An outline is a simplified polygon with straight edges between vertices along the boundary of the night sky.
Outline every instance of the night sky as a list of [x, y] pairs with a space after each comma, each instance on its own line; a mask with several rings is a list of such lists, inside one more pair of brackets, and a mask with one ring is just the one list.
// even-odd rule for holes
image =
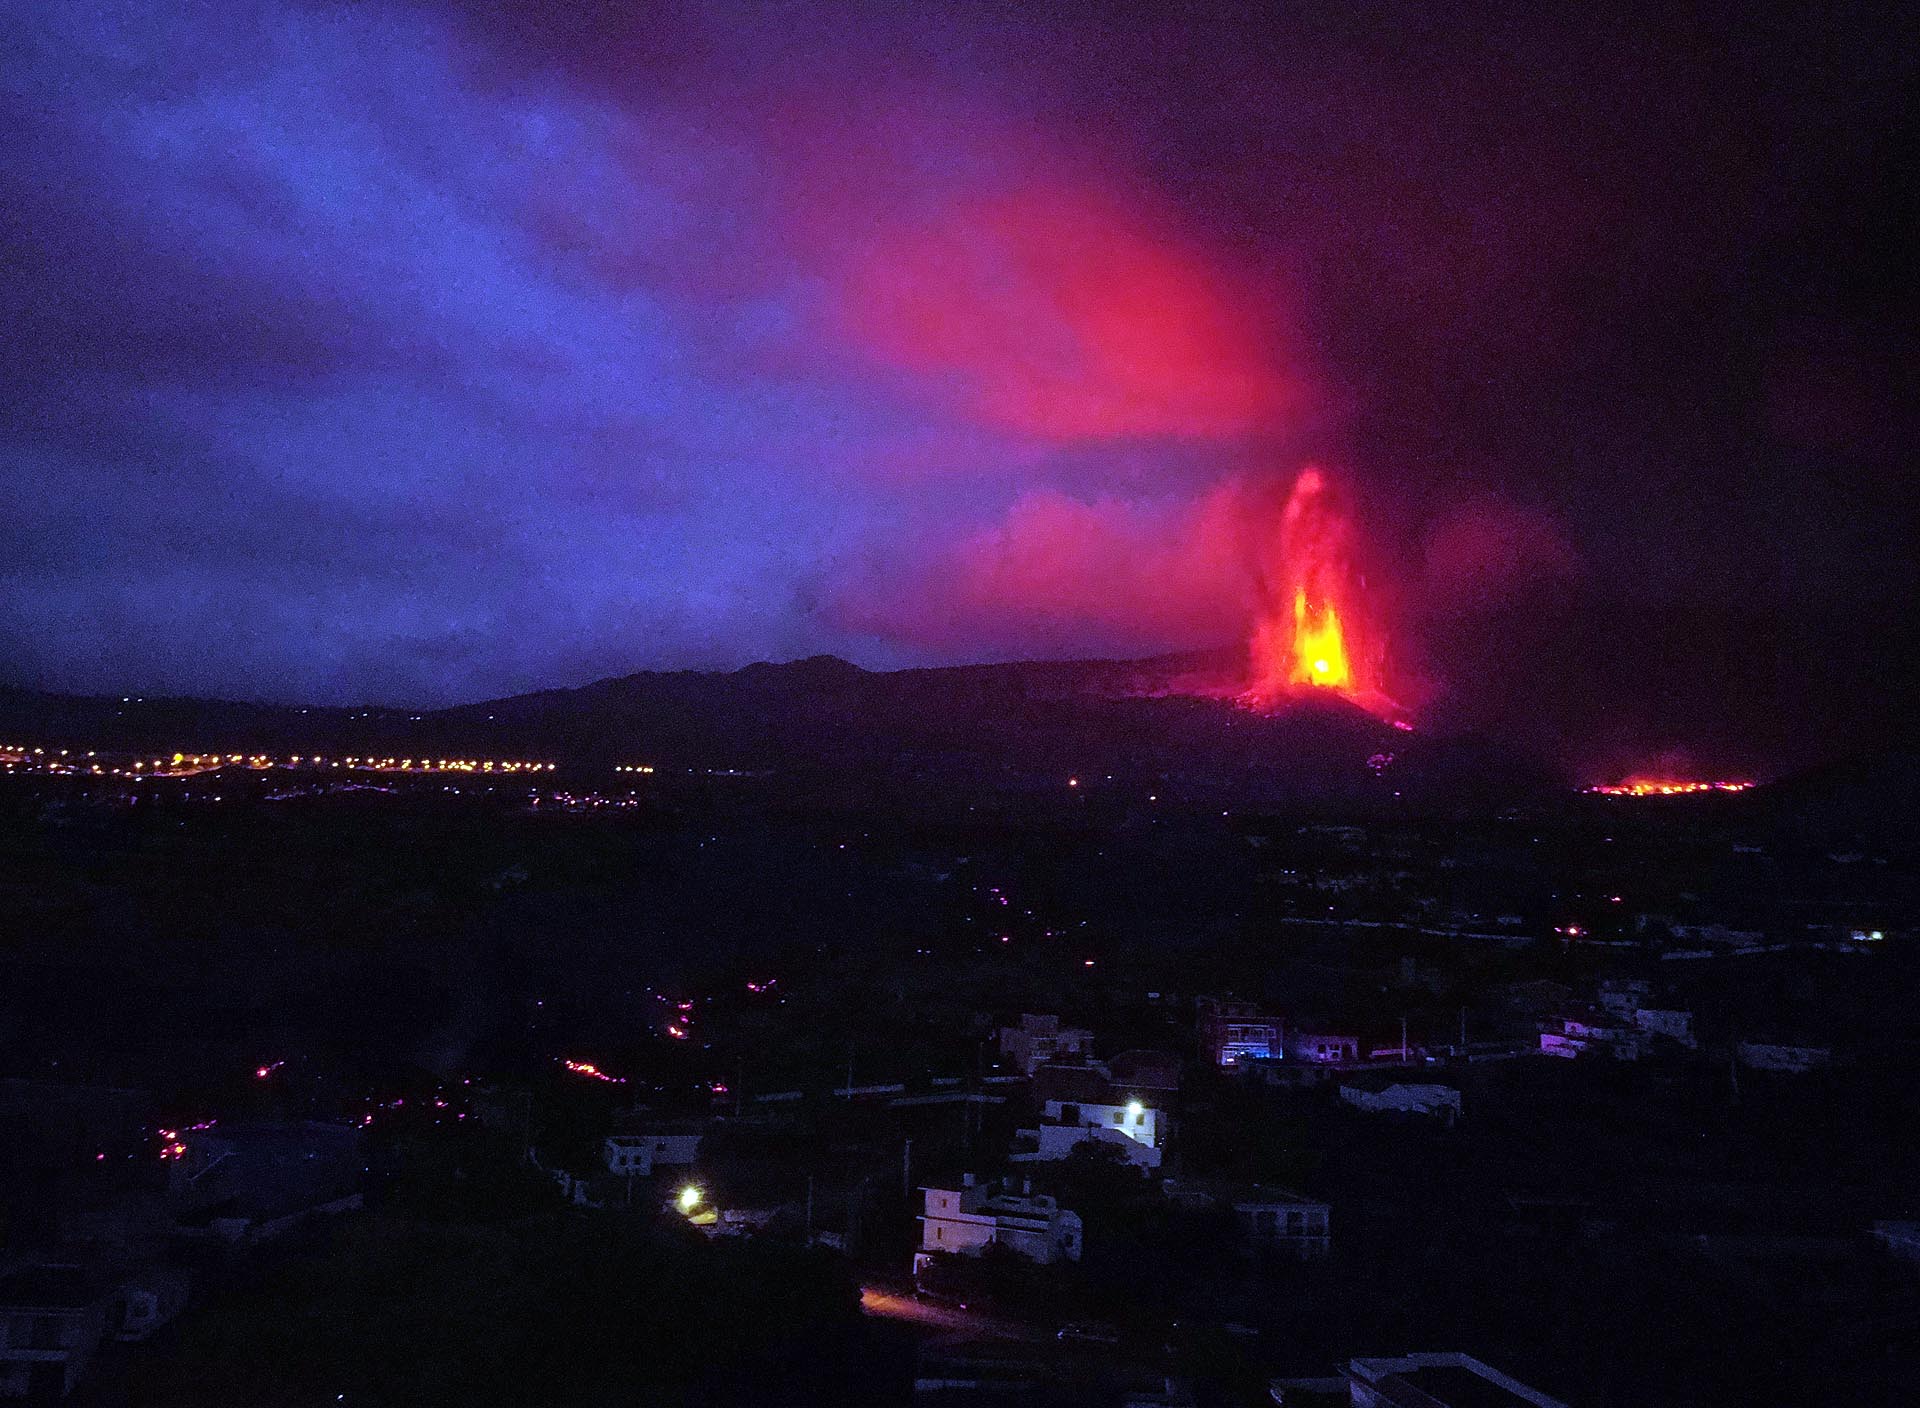
[[652, 668], [719, 668], [830, 651], [869, 666], [1150, 653], [1243, 640], [1279, 496], [1308, 462], [1345, 486], [1397, 690], [1431, 726], [1507, 729], [1591, 769], [1653, 760], [1767, 772], [1883, 740], [1911, 710], [1920, 565], [1907, 465], [1916, 436], [1915, 32], [1860, 10], [1586, 6], [1553, 20], [1530, 6], [1254, 5], [1128, 16], [1124, 6], [574, 6], [302, 4], [0, 1], [0, 387], [0, 678], [47, 689], [446, 704]]

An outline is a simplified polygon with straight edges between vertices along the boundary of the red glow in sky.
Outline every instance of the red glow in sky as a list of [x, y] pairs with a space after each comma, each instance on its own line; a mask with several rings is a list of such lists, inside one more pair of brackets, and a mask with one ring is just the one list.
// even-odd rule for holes
[[1171, 647], [1213, 645], [1243, 631], [1252, 597], [1249, 492], [1231, 479], [1193, 500], [1140, 501], [1105, 495], [1088, 501], [1051, 489], [1020, 495], [999, 523], [952, 543], [930, 545], [925, 559], [908, 558], [907, 569], [878, 567], [853, 583], [834, 605], [844, 624], [895, 639], [971, 652], [991, 650], [995, 642], [1013, 642], [1023, 655], [1063, 657], [1147, 653]]
[[1092, 189], [1031, 183], [958, 196], [939, 210], [910, 221], [881, 224], [838, 290], [840, 326], [868, 354], [911, 374], [987, 424], [1055, 442], [1137, 437], [1222, 438], [1268, 427], [1294, 394], [1263, 351], [1242, 295], [1197, 248], [1184, 244], [1166, 217], [1110, 199]]

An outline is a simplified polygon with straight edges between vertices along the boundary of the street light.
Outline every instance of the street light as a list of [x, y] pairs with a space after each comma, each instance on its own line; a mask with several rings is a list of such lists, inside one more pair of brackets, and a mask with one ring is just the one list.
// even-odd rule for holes
[[681, 1189], [678, 1196], [678, 1207], [683, 1214], [691, 1214], [699, 1205], [702, 1199], [701, 1189], [696, 1185], [689, 1184]]

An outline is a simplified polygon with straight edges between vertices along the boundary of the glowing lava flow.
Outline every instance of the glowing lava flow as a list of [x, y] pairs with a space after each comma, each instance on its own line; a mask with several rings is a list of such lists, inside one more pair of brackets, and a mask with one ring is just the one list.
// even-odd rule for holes
[[566, 1070], [593, 1080], [609, 1083], [625, 1083], [625, 1078], [610, 1075], [591, 1063], [562, 1058], [562, 1063]]
[[1242, 697], [1251, 707], [1270, 708], [1309, 689], [1326, 688], [1376, 713], [1389, 714], [1394, 708], [1368, 676], [1366, 660], [1354, 637], [1356, 591], [1349, 563], [1349, 524], [1323, 471], [1309, 466], [1297, 478], [1282, 514], [1275, 556], [1267, 571], [1265, 599], [1251, 642], [1251, 683]]
[[1690, 795], [1714, 792], [1739, 792], [1751, 789], [1755, 785], [1750, 781], [1701, 781], [1634, 778], [1618, 784], [1590, 786], [1582, 790], [1596, 795], [1638, 797]]

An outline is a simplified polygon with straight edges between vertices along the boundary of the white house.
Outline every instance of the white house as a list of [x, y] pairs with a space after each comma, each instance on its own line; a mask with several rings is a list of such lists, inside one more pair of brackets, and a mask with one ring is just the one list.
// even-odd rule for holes
[[1051, 1196], [1012, 1189], [1010, 1185], [980, 1184], [968, 1173], [959, 1188], [923, 1187], [922, 1245], [914, 1260], [916, 1276], [933, 1253], [979, 1256], [988, 1246], [1001, 1245], [1039, 1264], [1079, 1260], [1083, 1246], [1081, 1218], [1073, 1211], [1061, 1208]]
[[1881, 1220], [1874, 1223], [1870, 1230], [1872, 1237], [1884, 1247], [1889, 1254], [1909, 1262], [1920, 1263], [1920, 1222], [1909, 1220]]
[[1354, 1036], [1297, 1032], [1288, 1034], [1285, 1045], [1287, 1054], [1298, 1060], [1320, 1064], [1349, 1063], [1359, 1061], [1359, 1038]]
[[1462, 1114], [1462, 1096], [1459, 1090], [1439, 1084], [1402, 1084], [1396, 1083], [1377, 1091], [1355, 1086], [1340, 1086], [1339, 1096], [1346, 1103], [1366, 1112], [1424, 1116], [1438, 1119], [1451, 1126]]
[[1424, 1408], [1473, 1408], [1497, 1402], [1541, 1408], [1566, 1408], [1565, 1404], [1464, 1353], [1444, 1352], [1382, 1357], [1354, 1358], [1348, 1365], [1349, 1402], [1352, 1408], [1393, 1408], [1417, 1404]]
[[1674, 923], [1669, 928], [1676, 939], [1735, 948], [1747, 948], [1762, 945], [1766, 937], [1763, 931], [1738, 929], [1719, 923], [1687, 924]]
[[1164, 1092], [1115, 1084], [1105, 1066], [1090, 1064], [1077, 1066], [1056, 1065], [1040, 1068], [1035, 1075], [1033, 1093], [1040, 1105], [1042, 1122], [1037, 1129], [1019, 1131], [1022, 1138], [1035, 1146], [1012, 1156], [1021, 1161], [1064, 1159], [1078, 1144], [1095, 1141], [1113, 1144], [1132, 1164], [1145, 1169], [1159, 1168], [1168, 1125], [1163, 1106]]
[[1796, 1073], [1804, 1073], [1832, 1064], [1832, 1051], [1830, 1047], [1742, 1042], [1737, 1046], [1737, 1057], [1740, 1064], [1756, 1070]]
[[1143, 1170], [1157, 1169], [1162, 1163], [1162, 1152], [1151, 1145], [1137, 1141], [1118, 1129], [1103, 1127], [1097, 1124], [1043, 1124], [1034, 1129], [1018, 1131], [1018, 1136], [1033, 1147], [1018, 1149], [1009, 1155], [1010, 1162], [1039, 1162], [1066, 1159], [1079, 1144], [1100, 1143], [1114, 1147], [1126, 1161]]
[[1330, 1205], [1277, 1189], [1255, 1189], [1233, 1199], [1232, 1206], [1236, 1223], [1244, 1237], [1252, 1244], [1284, 1251], [1303, 1260], [1324, 1258], [1331, 1250]]
[[160, 1266], [142, 1268], [122, 1282], [117, 1295], [119, 1314], [115, 1338], [122, 1341], [137, 1342], [146, 1340], [156, 1330], [174, 1319], [186, 1307], [190, 1286], [189, 1274], [183, 1269]]
[[999, 1043], [1002, 1056], [1025, 1075], [1031, 1076], [1039, 1066], [1059, 1059], [1079, 1059], [1091, 1054], [1093, 1035], [1090, 1030], [1061, 1026], [1059, 1016], [1050, 1014], [1021, 1014], [1020, 1025], [1000, 1028]]
[[1664, 1009], [1641, 1007], [1632, 1012], [1633, 1023], [1643, 1033], [1669, 1039], [1689, 1049], [1697, 1047], [1697, 1039], [1693, 1027], [1693, 1012], [1683, 1009]]
[[1244, 1248], [1285, 1251], [1304, 1260], [1326, 1256], [1331, 1249], [1330, 1206], [1282, 1188], [1266, 1185], [1233, 1184], [1210, 1180], [1168, 1179], [1162, 1186], [1163, 1195], [1171, 1202], [1186, 1209], [1229, 1208]]
[[604, 1156], [609, 1172], [621, 1176], [648, 1177], [658, 1168], [689, 1167], [697, 1161], [703, 1137], [699, 1132], [654, 1132], [648, 1133], [610, 1135], [604, 1142]]
[[1557, 1019], [1555, 1027], [1541, 1032], [1539, 1039], [1541, 1054], [1564, 1058], [1572, 1058], [1593, 1051], [1609, 1054], [1620, 1060], [1637, 1060], [1641, 1053], [1640, 1034], [1631, 1027], [1613, 1024], [1596, 1013], [1584, 1016], [1567, 1016]]
[[1264, 1013], [1257, 1004], [1233, 999], [1204, 997], [1198, 1001], [1198, 1027], [1201, 1050], [1209, 1064], [1220, 1067], [1234, 1067], [1248, 1060], [1277, 1058], [1282, 1055], [1284, 1028], [1280, 1018]]
[[111, 1297], [82, 1267], [62, 1264], [19, 1267], [0, 1277], [0, 1399], [23, 1399], [35, 1402], [57, 1402], [74, 1391], [100, 1345], [108, 1327]]
[[1651, 995], [1651, 985], [1644, 980], [1632, 979], [1608, 979], [1599, 984], [1597, 995], [1599, 1007], [1616, 1016], [1630, 1018], [1638, 1008], [1644, 1006]]

